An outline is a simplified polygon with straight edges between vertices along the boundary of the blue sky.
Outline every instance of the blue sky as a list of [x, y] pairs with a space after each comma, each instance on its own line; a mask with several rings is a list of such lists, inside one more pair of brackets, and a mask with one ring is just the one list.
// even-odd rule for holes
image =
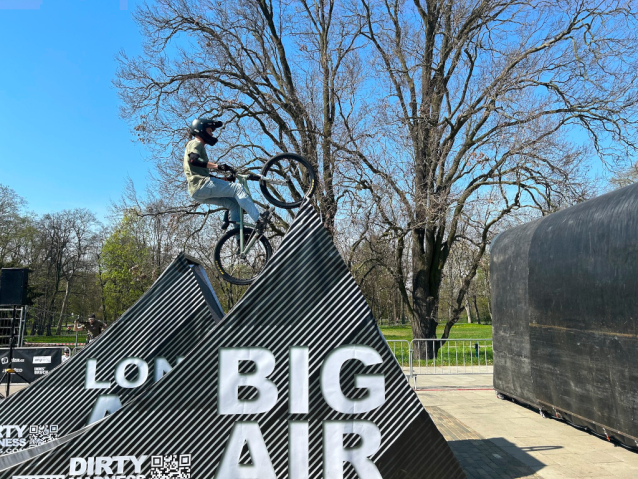
[[9, 186], [28, 201], [28, 209], [38, 214], [80, 207], [90, 208], [101, 220], [106, 215], [111, 201], [119, 199], [128, 175], [133, 179], [138, 189], [143, 190], [151, 167], [147, 151], [138, 143], [134, 143], [127, 124], [118, 115], [119, 100], [112, 84], [116, 68], [115, 55], [122, 49], [132, 55], [141, 51], [141, 38], [132, 19], [132, 12], [138, 0], [0, 0], [0, 62], [2, 73], [0, 77], [0, 183]]

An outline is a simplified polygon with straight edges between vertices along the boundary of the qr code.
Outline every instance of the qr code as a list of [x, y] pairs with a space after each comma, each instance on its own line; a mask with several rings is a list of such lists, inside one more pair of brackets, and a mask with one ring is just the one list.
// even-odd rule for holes
[[191, 479], [191, 454], [186, 455], [175, 455], [153, 456], [151, 458], [151, 479]]
[[45, 444], [58, 438], [58, 425], [30, 425], [29, 428], [29, 446], [35, 446]]

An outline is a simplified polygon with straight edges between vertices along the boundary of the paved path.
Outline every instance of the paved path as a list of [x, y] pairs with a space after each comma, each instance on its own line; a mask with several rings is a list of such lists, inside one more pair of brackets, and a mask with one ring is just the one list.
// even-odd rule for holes
[[[18, 391], [27, 387], [27, 384], [13, 384], [13, 382], [10, 386], [10, 395], [12, 395]], [[6, 389], [6, 383], [1, 385], [0, 386], [0, 398], [4, 398], [5, 397]]]
[[510, 402], [497, 399], [495, 393], [491, 388], [492, 375], [461, 375], [457, 376], [434, 376], [420, 379], [418, 396], [445, 437], [469, 478], [536, 478], [553, 479], [594, 477], [599, 478], [638, 478], [638, 454], [620, 447], [557, 420], [542, 418], [538, 413]]

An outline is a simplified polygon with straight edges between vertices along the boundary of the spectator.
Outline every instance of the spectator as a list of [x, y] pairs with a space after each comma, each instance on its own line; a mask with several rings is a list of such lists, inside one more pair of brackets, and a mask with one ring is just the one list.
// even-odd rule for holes
[[87, 344], [98, 337], [107, 326], [104, 322], [97, 320], [95, 314], [91, 314], [88, 319], [88, 322], [80, 322], [83, 324], [79, 325], [77, 320], [75, 323], [75, 331], [81, 331], [86, 329], [87, 333]]

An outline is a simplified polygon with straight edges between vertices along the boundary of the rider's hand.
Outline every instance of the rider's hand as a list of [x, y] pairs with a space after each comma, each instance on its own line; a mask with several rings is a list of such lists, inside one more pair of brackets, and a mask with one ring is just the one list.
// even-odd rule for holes
[[225, 164], [217, 164], [217, 170], [224, 172], [229, 172], [234, 175], [236, 172], [236, 170], [229, 165]]

